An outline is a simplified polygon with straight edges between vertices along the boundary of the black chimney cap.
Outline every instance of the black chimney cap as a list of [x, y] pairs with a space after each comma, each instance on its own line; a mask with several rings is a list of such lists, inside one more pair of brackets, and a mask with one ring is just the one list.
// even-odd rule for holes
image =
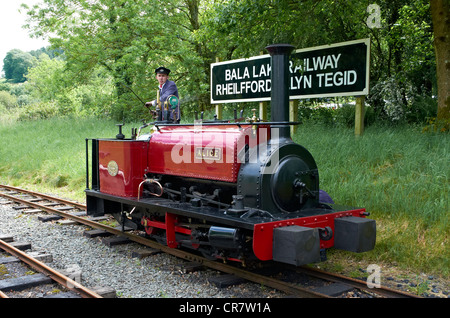
[[269, 51], [270, 55], [279, 54], [289, 54], [294, 48], [295, 47], [289, 44], [273, 44], [268, 46], [265, 49]]

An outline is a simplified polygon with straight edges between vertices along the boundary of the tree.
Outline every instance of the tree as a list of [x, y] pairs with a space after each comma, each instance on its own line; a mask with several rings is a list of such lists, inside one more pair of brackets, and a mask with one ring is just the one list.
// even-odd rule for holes
[[[318, 0], [291, 1], [287, 0], [228, 0], [226, 1], [217, 1], [207, 20], [208, 28], [203, 29], [205, 39], [212, 33], [208, 30], [213, 30], [215, 41], [211, 41], [222, 59], [238, 58], [257, 55], [264, 51], [264, 47], [272, 43], [283, 42], [289, 43], [298, 48], [304, 48], [370, 37], [371, 41], [371, 87], [374, 93], [370, 95], [371, 105], [388, 118], [405, 120], [414, 116], [406, 116], [414, 110], [415, 96], [427, 95], [432, 105], [431, 95], [434, 85], [434, 53], [432, 45], [432, 35], [431, 18], [429, 12], [429, 0], [377, 0], [380, 11], [380, 26], [375, 28], [368, 25], [368, 1]], [[386, 96], [378, 93], [386, 91], [386, 86], [392, 89], [392, 84], [396, 87], [395, 99], [386, 102]], [[394, 104], [399, 112], [392, 112], [390, 108]], [[391, 117], [394, 113], [401, 116]]]
[[12, 82], [17, 83], [25, 82], [27, 73], [29, 68], [33, 67], [36, 63], [37, 59], [30, 54], [22, 51], [18, 49], [14, 49], [9, 51], [4, 59], [4, 63], [3, 68], [5, 74], [5, 78], [12, 81]]
[[62, 59], [58, 58], [50, 59], [47, 54], [41, 54], [38, 64], [30, 70], [27, 76], [27, 81], [24, 85], [28, 91], [33, 102], [28, 112], [33, 118], [32, 112], [40, 111], [42, 115], [45, 111], [45, 107], [51, 105], [53, 110], [58, 114], [74, 114], [82, 116], [87, 114], [100, 116], [104, 113], [109, 113], [111, 104], [110, 97], [113, 90], [110, 76], [99, 65], [82, 84], [74, 86], [70, 80], [73, 76], [66, 67], [66, 62]]
[[437, 120], [448, 121], [450, 120], [450, 0], [430, 0], [431, 10], [431, 14], [433, 22], [434, 36], [434, 43], [436, 55], [436, 60], [438, 95], [438, 107]]
[[88, 75], [100, 65], [108, 70], [113, 78], [116, 89], [117, 101], [114, 114], [117, 119], [128, 118], [142, 114], [143, 102], [154, 99], [156, 94], [154, 71], [156, 67], [163, 65], [173, 70], [170, 76], [177, 81], [182, 97], [199, 94], [199, 82], [205, 80], [203, 59], [197, 55], [203, 51], [192, 35], [199, 26], [199, 0], [169, 0], [162, 3], [155, 0], [137, 0], [133, 1], [109, 0], [90, 1], [86, 0], [45, 0], [42, 6], [26, 7], [31, 22], [38, 22], [33, 28], [35, 35], [52, 34], [50, 41], [54, 47], [61, 47], [66, 54], [67, 68], [77, 76], [73, 79], [74, 83], [82, 83]]
[[[431, 96], [436, 87], [435, 80], [435, 59], [432, 44], [433, 31], [429, 10], [430, 0], [378, 0], [381, 16], [381, 28], [371, 28], [367, 23], [369, 1], [321, 0], [169, 0], [162, 2], [155, 0], [44, 0], [43, 5], [28, 8], [29, 21], [34, 23], [33, 30], [36, 36], [49, 35], [53, 46], [64, 50], [67, 62], [66, 67], [75, 76], [72, 80], [75, 85], [81, 83], [100, 65], [108, 70], [113, 79], [117, 96], [115, 118], [120, 119], [126, 116], [135, 117], [142, 113], [142, 102], [155, 99], [153, 69], [162, 65], [172, 69], [171, 78], [176, 80], [184, 106], [206, 108], [209, 103], [210, 66], [216, 59], [227, 60], [259, 55], [268, 44], [287, 42], [298, 48], [303, 48], [370, 37], [372, 42], [371, 65], [371, 86], [379, 91], [392, 84], [400, 91], [394, 103], [401, 102], [403, 116], [413, 108], [414, 96]], [[373, 94], [372, 103], [387, 113], [385, 100], [381, 94]]]

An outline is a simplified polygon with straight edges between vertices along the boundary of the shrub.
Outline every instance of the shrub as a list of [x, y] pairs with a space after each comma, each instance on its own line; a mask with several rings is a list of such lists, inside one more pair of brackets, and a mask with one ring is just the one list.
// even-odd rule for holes
[[59, 109], [54, 102], [41, 102], [24, 106], [21, 110], [18, 119], [21, 120], [27, 120], [46, 119], [54, 117], [60, 114]]
[[355, 105], [347, 104], [345, 104], [338, 108], [334, 111], [334, 115], [337, 123], [345, 127], [353, 127], [355, 122]]
[[436, 99], [432, 98], [433, 97], [420, 95], [414, 98], [411, 104], [408, 108], [406, 115], [408, 122], [421, 123], [426, 123], [429, 119], [437, 116], [437, 103]]
[[327, 125], [332, 125], [334, 122], [334, 113], [333, 115], [334, 110], [331, 108], [322, 107], [318, 107], [313, 110], [310, 117], [313, 121]]
[[[334, 112], [334, 116], [336, 124], [341, 126], [350, 128], [354, 127], [355, 121], [355, 105], [349, 104], [345, 104], [341, 107], [337, 108]], [[377, 115], [373, 107], [365, 105], [364, 112], [364, 123], [366, 127], [375, 123], [377, 119]]]
[[427, 94], [425, 89], [420, 89], [409, 83], [402, 82], [399, 76], [392, 76], [373, 85], [370, 95], [368, 97], [368, 103], [373, 106], [380, 118], [385, 119], [393, 123], [405, 122], [414, 123], [424, 123], [430, 118], [436, 116], [437, 110], [437, 100]]
[[0, 91], [0, 107], [2, 107], [2, 106], [6, 109], [10, 109], [17, 106], [17, 98], [9, 93], [9, 92], [4, 91]]

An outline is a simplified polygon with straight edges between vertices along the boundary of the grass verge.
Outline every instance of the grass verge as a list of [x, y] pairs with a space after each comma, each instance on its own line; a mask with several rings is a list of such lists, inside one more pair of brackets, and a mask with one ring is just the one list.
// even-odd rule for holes
[[449, 199], [450, 135], [446, 134], [436, 134], [422, 133], [420, 129], [406, 126], [390, 127], [378, 125], [368, 127], [363, 136], [356, 137], [351, 129], [310, 125], [300, 126], [293, 139], [308, 149], [315, 158], [319, 168], [321, 188], [327, 191], [337, 203], [365, 208], [377, 222], [377, 244], [373, 251], [357, 255], [335, 251], [333, 262], [338, 256], [345, 260], [349, 257], [375, 263], [394, 264], [401, 267], [439, 274], [448, 277], [449, 273]]

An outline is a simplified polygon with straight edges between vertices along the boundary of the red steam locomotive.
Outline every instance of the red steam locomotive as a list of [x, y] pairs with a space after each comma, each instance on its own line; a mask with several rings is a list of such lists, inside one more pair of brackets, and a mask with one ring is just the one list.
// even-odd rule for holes
[[[290, 125], [288, 111], [288, 63], [292, 45], [281, 44], [266, 47], [271, 55], [272, 71], [271, 122], [259, 122], [254, 118], [247, 122], [236, 120], [225, 121], [197, 122], [193, 124], [180, 124], [160, 120], [153, 123], [152, 133], [141, 135], [136, 129], [132, 129], [132, 136], [128, 140], [120, 131], [115, 139], [93, 139], [91, 153], [92, 185], [86, 189], [88, 215], [111, 214], [124, 226], [145, 231], [147, 235], [173, 248], [185, 247], [197, 250], [207, 257], [245, 262], [253, 260], [274, 261], [298, 265], [322, 261], [325, 257], [325, 250], [332, 247], [355, 252], [364, 252], [373, 249], [376, 237], [376, 221], [365, 218], [368, 214], [363, 208], [348, 208], [322, 201], [317, 165], [312, 155], [303, 147], [293, 142], [290, 136]], [[88, 139], [87, 142], [87, 175], [89, 172]], [[160, 111], [159, 119], [163, 117]]]

